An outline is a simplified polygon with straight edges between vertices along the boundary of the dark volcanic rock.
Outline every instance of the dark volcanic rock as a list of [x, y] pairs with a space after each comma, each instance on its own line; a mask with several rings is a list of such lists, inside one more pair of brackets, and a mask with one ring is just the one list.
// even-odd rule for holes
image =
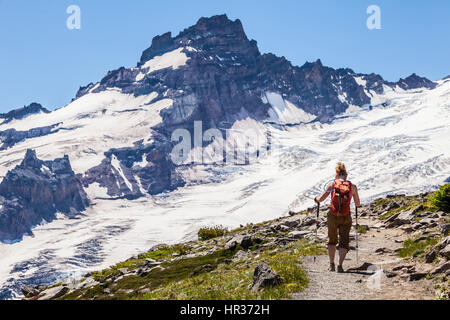
[[253, 283], [251, 289], [253, 291], [258, 291], [268, 287], [280, 285], [282, 281], [281, 277], [277, 274], [266, 264], [262, 263], [255, 268], [253, 279]]
[[57, 212], [72, 216], [84, 210], [89, 203], [79, 178], [73, 173], [68, 156], [50, 161], [44, 161], [37, 158], [35, 152], [28, 149], [25, 157], [21, 164], [7, 173], [0, 185], [0, 241], [12, 241], [20, 238], [25, 234], [31, 234], [31, 228], [45, 221], [49, 222], [55, 219]]
[[3, 143], [0, 147], [0, 151], [11, 147], [17, 143], [23, 141], [27, 139], [39, 137], [51, 134], [57, 132], [58, 130], [54, 130], [57, 125], [54, 125], [34, 128], [26, 131], [18, 131], [14, 129], [9, 129], [4, 131], [0, 131], [0, 141]]
[[1, 114], [0, 115], [0, 119], [4, 119], [4, 123], [7, 123], [13, 120], [20, 119], [22, 119], [32, 114], [41, 113], [41, 112], [48, 113], [50, 112], [48, 110], [37, 103], [32, 103], [28, 106], [25, 106], [21, 108], [13, 110], [7, 113]]
[[169, 142], [155, 138], [154, 142], [145, 145], [140, 141], [131, 147], [116, 149], [112, 149], [105, 153], [105, 158], [99, 166], [89, 169], [83, 177], [83, 183], [85, 187], [95, 182], [99, 183], [100, 186], [107, 188], [108, 194], [112, 197], [133, 199], [141, 196], [145, 193], [154, 195], [166, 190], [170, 191], [182, 186], [184, 186], [184, 182], [176, 171], [173, 163], [170, 159], [170, 153], [173, 146]]
[[[94, 93], [110, 87], [120, 87], [123, 92], [138, 95], [158, 92], [161, 97], [174, 99], [174, 106], [162, 112], [164, 121], [162, 127], [168, 131], [177, 125], [187, 126], [195, 120], [202, 120], [205, 128], [227, 128], [236, 120], [248, 117], [260, 120], [267, 120], [270, 106], [263, 98], [266, 92], [275, 92], [305, 111], [314, 115], [322, 122], [331, 121], [336, 115], [346, 111], [350, 104], [360, 106], [369, 105], [371, 96], [367, 92], [383, 93], [383, 85], [394, 86], [398, 85], [403, 88], [434, 88], [435, 84], [427, 79], [414, 75], [395, 83], [386, 82], [381, 76], [374, 74], [367, 75], [354, 73], [351, 69], [335, 69], [324, 66], [320, 60], [305, 63], [302, 67], [293, 66], [287, 59], [270, 54], [261, 54], [258, 49], [257, 42], [247, 38], [240, 20], [230, 21], [226, 15], [220, 15], [209, 18], [201, 18], [197, 24], [186, 29], [173, 38], [170, 32], [153, 38], [151, 46], [144, 51], [136, 68], [127, 69], [123, 67], [108, 73], [101, 81]], [[182, 47], [189, 59], [186, 65], [173, 70], [171, 67], [147, 73], [142, 80], [136, 82], [136, 77], [148, 60]], [[79, 90], [77, 98], [88, 92], [94, 86], [92, 84]], [[364, 86], [357, 83], [354, 77], [359, 77], [366, 82]]]
[[404, 79], [400, 79], [396, 84], [400, 87], [405, 90], [421, 88], [426, 88], [431, 89], [436, 88], [437, 84], [427, 79], [428, 78], [420, 77], [414, 73], [408, 77]]

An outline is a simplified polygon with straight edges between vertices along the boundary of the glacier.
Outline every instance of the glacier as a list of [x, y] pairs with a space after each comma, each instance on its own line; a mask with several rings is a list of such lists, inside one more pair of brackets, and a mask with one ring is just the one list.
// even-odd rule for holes
[[[351, 107], [328, 123], [315, 122], [313, 117], [289, 102], [280, 106], [281, 96], [275, 92], [270, 93], [268, 98], [274, 105], [270, 122], [262, 123], [248, 119], [234, 124], [238, 129], [253, 126], [270, 133], [280, 146], [274, 152], [247, 165], [229, 164], [217, 166], [205, 164], [180, 168], [187, 185], [177, 190], [131, 200], [109, 198], [104, 188], [94, 183], [85, 189], [92, 204], [82, 215], [70, 218], [63, 216], [53, 222], [36, 226], [33, 230], [33, 236], [25, 236], [21, 242], [0, 245], [1, 262], [0, 267], [0, 299], [19, 298], [21, 284], [50, 283], [98, 270], [147, 250], [155, 244], [180, 242], [195, 239], [198, 229], [203, 226], [222, 225], [230, 228], [275, 218], [313, 206], [313, 199], [333, 176], [335, 163], [342, 160], [347, 166], [350, 180], [357, 185], [363, 203], [390, 193], [418, 193], [433, 190], [450, 178], [450, 79], [437, 81], [434, 89], [417, 89], [385, 88], [383, 93], [370, 92], [371, 106]], [[128, 146], [138, 139], [153, 139], [148, 128], [161, 122], [160, 111], [173, 105], [169, 98], [153, 102], [157, 94], [137, 96], [125, 94], [118, 89], [111, 89], [99, 92], [90, 92], [67, 106], [49, 114], [35, 114], [24, 120], [16, 120], [0, 125], [1, 130], [12, 128], [26, 130], [33, 127], [58, 124], [65, 129], [51, 135], [26, 140], [2, 152], [0, 176], [20, 161], [28, 148], [34, 148], [39, 157], [50, 159], [68, 154], [75, 172], [82, 173], [101, 162], [104, 153], [111, 148]], [[293, 113], [299, 123], [290, 125], [287, 121]]]

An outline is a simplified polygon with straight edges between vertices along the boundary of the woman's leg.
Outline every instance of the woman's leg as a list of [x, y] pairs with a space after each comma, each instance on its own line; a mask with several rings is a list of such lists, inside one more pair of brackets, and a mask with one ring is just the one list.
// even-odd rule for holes
[[338, 233], [336, 221], [336, 217], [329, 213], [328, 213], [327, 217], [328, 233], [328, 239], [329, 237], [328, 246], [328, 250], [330, 262], [330, 264], [334, 264], [335, 258], [336, 246], [338, 242]]
[[349, 216], [341, 217], [343, 221], [342, 222], [339, 226], [339, 266], [343, 266], [342, 265], [349, 250], [350, 238], [350, 233], [352, 225], [352, 222], [350, 214]]
[[342, 265], [348, 252], [348, 249], [343, 248], [339, 248], [339, 266], [343, 266]]
[[328, 245], [328, 251], [329, 255], [330, 263], [334, 264], [335, 259], [336, 245]]

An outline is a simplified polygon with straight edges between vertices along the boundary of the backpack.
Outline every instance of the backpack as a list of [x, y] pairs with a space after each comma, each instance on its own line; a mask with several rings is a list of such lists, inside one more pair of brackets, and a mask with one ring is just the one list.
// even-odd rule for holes
[[345, 216], [350, 215], [350, 206], [352, 195], [352, 185], [350, 181], [345, 181], [337, 179], [334, 182], [331, 201], [331, 205], [330, 210], [333, 215], [338, 216]]

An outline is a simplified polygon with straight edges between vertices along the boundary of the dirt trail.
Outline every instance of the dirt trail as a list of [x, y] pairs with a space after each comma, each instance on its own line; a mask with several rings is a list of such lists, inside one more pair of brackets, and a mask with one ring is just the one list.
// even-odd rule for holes
[[[411, 299], [436, 299], [436, 293], [431, 282], [426, 280], [410, 281], [400, 274], [394, 275], [391, 271], [394, 267], [411, 264], [398, 257], [395, 250], [402, 247], [402, 241], [407, 240], [407, 235], [400, 229], [386, 229], [378, 226], [378, 221], [372, 218], [360, 218], [357, 222], [361, 225], [367, 225], [371, 228], [367, 233], [359, 235], [359, 263], [357, 263], [355, 250], [350, 250], [344, 263], [345, 273], [328, 272], [329, 262], [328, 255], [317, 256], [315, 263], [312, 257], [308, 257], [303, 260], [303, 266], [310, 280], [309, 286], [305, 291], [293, 294], [291, 299], [302, 300], [329, 300], [394, 299], [398, 300]], [[375, 265], [363, 270], [351, 270], [355, 268], [361, 267], [365, 262]], [[327, 228], [323, 227], [319, 231], [319, 237], [325, 240]], [[352, 238], [351, 247], [355, 246], [355, 228], [351, 232]], [[336, 264], [339, 258], [336, 253]]]

